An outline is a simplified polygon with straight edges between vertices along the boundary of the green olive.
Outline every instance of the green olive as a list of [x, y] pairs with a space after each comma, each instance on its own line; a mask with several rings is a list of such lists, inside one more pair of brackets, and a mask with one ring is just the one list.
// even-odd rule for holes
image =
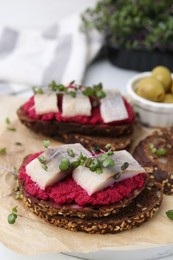
[[146, 99], [153, 101], [160, 102], [164, 99], [165, 93], [163, 85], [156, 79], [152, 77], [148, 77], [139, 81], [137, 88], [137, 89], [136, 93], [140, 96]]
[[173, 103], [173, 94], [169, 93], [167, 94], [165, 94], [165, 96], [162, 102], [165, 103]]
[[171, 73], [169, 69], [163, 66], [159, 66], [155, 67], [152, 71], [152, 76], [161, 82], [165, 89], [165, 92], [169, 92], [171, 85], [172, 80], [171, 75]]
[[173, 95], [173, 79], [172, 81], [170, 91]]

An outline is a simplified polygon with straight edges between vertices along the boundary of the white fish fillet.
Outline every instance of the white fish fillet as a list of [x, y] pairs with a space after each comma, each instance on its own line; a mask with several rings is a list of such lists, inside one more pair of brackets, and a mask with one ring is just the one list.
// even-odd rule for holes
[[[140, 173], [145, 173], [145, 169], [139, 165], [137, 161], [133, 158], [131, 154], [124, 150], [120, 151], [114, 152], [114, 156], [109, 157], [115, 160], [115, 166], [111, 168], [103, 168], [103, 172], [102, 174], [98, 174], [95, 172], [91, 172], [89, 168], [85, 167], [79, 167], [74, 170], [72, 175], [77, 184], [81, 186], [90, 195], [102, 190], [115, 182], [117, 182], [121, 181], [125, 179], [131, 178], [136, 175]], [[116, 180], [112, 178], [115, 174], [116, 173], [121, 172], [121, 167], [125, 162], [129, 162], [129, 166], [127, 169], [122, 172], [120, 178]]]
[[58, 106], [58, 101], [56, 93], [44, 93], [42, 94], [35, 94], [34, 99], [35, 106], [34, 104], [34, 106], [36, 113], [37, 114], [39, 115], [52, 112], [57, 112], [59, 111]]
[[91, 105], [90, 101], [88, 97], [83, 95], [83, 94], [78, 93], [76, 96], [77, 97], [72, 97], [68, 94], [66, 94], [63, 96], [62, 105], [62, 115], [65, 117], [71, 117], [79, 115], [83, 115], [90, 116], [91, 114]]
[[109, 123], [115, 121], [126, 119], [128, 118], [128, 113], [121, 95], [119, 91], [117, 91], [113, 90], [115, 91], [110, 91], [106, 92], [106, 97], [102, 99], [101, 100], [100, 110], [102, 118], [105, 123]]
[[[71, 162], [75, 161], [78, 156], [79, 156], [82, 151], [83, 155], [90, 156], [90, 152], [83, 147], [82, 145], [77, 143], [78, 144], [70, 144], [61, 146], [55, 149], [49, 149], [42, 153], [40, 156], [44, 156], [44, 158], [49, 161], [46, 164], [48, 168], [47, 171], [43, 169], [41, 164], [37, 157], [29, 163], [26, 167], [26, 171], [27, 175], [29, 175], [34, 182], [36, 182], [41, 189], [45, 189], [48, 186], [52, 185], [61, 180], [68, 175], [66, 174], [68, 173], [62, 172], [60, 171], [59, 166], [61, 162], [61, 161], [64, 157], [68, 158]], [[74, 151], [75, 155], [75, 157], [69, 157], [69, 156], [66, 149], [70, 148]], [[53, 158], [53, 153], [54, 155], [56, 151], [56, 154]], [[51, 159], [50, 161], [48, 160]]]

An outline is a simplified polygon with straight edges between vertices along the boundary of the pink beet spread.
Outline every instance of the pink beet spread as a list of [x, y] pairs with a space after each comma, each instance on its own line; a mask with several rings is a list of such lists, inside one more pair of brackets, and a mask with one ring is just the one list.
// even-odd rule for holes
[[[35, 120], [41, 120], [45, 121], [52, 120], [56, 120], [59, 122], [73, 122], [85, 124], [101, 124], [108, 125], [104, 123], [100, 113], [100, 109], [98, 105], [98, 107], [92, 107], [92, 112], [91, 116], [83, 116], [65, 117], [62, 116], [62, 96], [59, 96], [58, 99], [59, 112], [55, 113], [47, 113], [43, 115], [37, 115], [34, 108], [34, 97], [31, 97], [30, 100], [23, 105], [23, 108], [26, 114], [31, 118]], [[120, 121], [116, 121], [109, 123], [112, 125], [128, 123], [132, 123], [134, 120], [134, 113], [132, 108], [128, 102], [123, 98], [126, 108], [128, 112], [128, 118]]]
[[86, 191], [79, 186], [72, 178], [70, 175], [61, 181], [53, 185], [48, 187], [43, 191], [35, 182], [33, 182], [26, 172], [26, 166], [29, 162], [38, 157], [41, 153], [36, 153], [36, 154], [29, 156], [25, 163], [22, 167], [19, 173], [18, 177], [24, 181], [25, 189], [29, 194], [38, 198], [45, 200], [49, 199], [55, 202], [60, 205], [65, 204], [75, 203], [81, 206], [88, 205], [109, 205], [117, 202], [123, 199], [128, 197], [133, 190], [138, 189], [142, 189], [145, 181], [145, 174], [141, 173], [134, 177], [130, 179], [124, 180], [118, 183], [114, 183], [111, 187], [108, 187], [101, 191], [89, 196]]

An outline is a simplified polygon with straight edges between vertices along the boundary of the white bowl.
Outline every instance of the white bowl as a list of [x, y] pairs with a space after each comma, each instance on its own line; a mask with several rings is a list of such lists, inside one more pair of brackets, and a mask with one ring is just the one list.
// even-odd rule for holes
[[147, 126], [154, 127], [168, 127], [173, 126], [173, 104], [167, 103], [162, 103], [150, 101], [143, 98], [139, 96], [135, 93], [135, 89], [137, 88], [138, 83], [141, 79], [146, 77], [151, 76], [151, 72], [145, 72], [136, 75], [131, 78], [127, 83], [127, 88], [128, 94], [134, 106], [134, 108], [135, 112], [139, 115], [139, 119], [141, 123]]

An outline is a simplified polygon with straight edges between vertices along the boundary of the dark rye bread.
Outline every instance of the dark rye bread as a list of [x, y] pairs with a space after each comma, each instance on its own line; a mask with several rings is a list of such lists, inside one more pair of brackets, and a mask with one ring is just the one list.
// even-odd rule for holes
[[24, 198], [29, 202], [33, 202], [38, 205], [40, 205], [40, 209], [42, 207], [43, 211], [45, 208], [47, 212], [48, 211], [50, 215], [54, 216], [69, 216], [74, 217], [85, 218], [89, 219], [92, 218], [96, 218], [108, 216], [116, 213], [122, 208], [129, 204], [134, 198], [140, 194], [146, 185], [148, 179], [146, 174], [146, 176], [145, 183], [142, 189], [137, 189], [132, 192], [129, 197], [122, 200], [114, 204], [113, 204], [106, 206], [96, 206], [90, 205], [83, 207], [76, 204], [58, 205], [52, 201], [50, 200], [40, 200], [37, 198], [32, 196], [26, 192], [24, 183], [22, 179], [18, 180], [20, 191]]
[[[168, 195], [173, 194], [173, 128], [164, 128], [166, 129], [161, 129], [157, 131], [155, 131], [149, 136], [142, 140], [136, 147], [133, 154], [134, 158], [145, 168], [148, 173], [150, 178], [155, 180], [161, 183], [164, 188], [164, 193]], [[150, 144], [154, 144], [157, 147], [161, 147], [165, 148], [167, 152], [166, 155], [162, 156], [158, 156], [151, 152], [150, 145]]]
[[149, 182], [144, 190], [127, 206], [120, 209], [117, 214], [109, 216], [97, 218], [84, 219], [77, 217], [66, 216], [61, 216], [58, 214], [52, 214], [53, 210], [48, 210], [46, 206], [40, 202], [40, 204], [31, 198], [23, 197], [23, 201], [26, 207], [35, 214], [39, 217], [52, 224], [59, 227], [67, 229], [71, 231], [80, 231], [92, 234], [97, 233], [101, 234], [110, 233], [114, 234], [139, 226], [144, 222], [151, 218], [158, 210], [162, 201], [162, 197], [163, 193], [162, 187], [159, 183]]
[[111, 143], [114, 150], [129, 149], [131, 142], [131, 135], [133, 128], [133, 123], [117, 125], [113, 125], [99, 124], [95, 125], [87, 124], [83, 124], [71, 122], [59, 122], [55, 120], [48, 121], [36, 120], [29, 118], [22, 107], [17, 110], [17, 114], [21, 122], [22, 123], [34, 132], [39, 133], [65, 143], [70, 143], [79, 142], [85, 146], [85, 147], [89, 148], [95, 144], [100, 145], [100, 147], [104, 147], [106, 143]]

